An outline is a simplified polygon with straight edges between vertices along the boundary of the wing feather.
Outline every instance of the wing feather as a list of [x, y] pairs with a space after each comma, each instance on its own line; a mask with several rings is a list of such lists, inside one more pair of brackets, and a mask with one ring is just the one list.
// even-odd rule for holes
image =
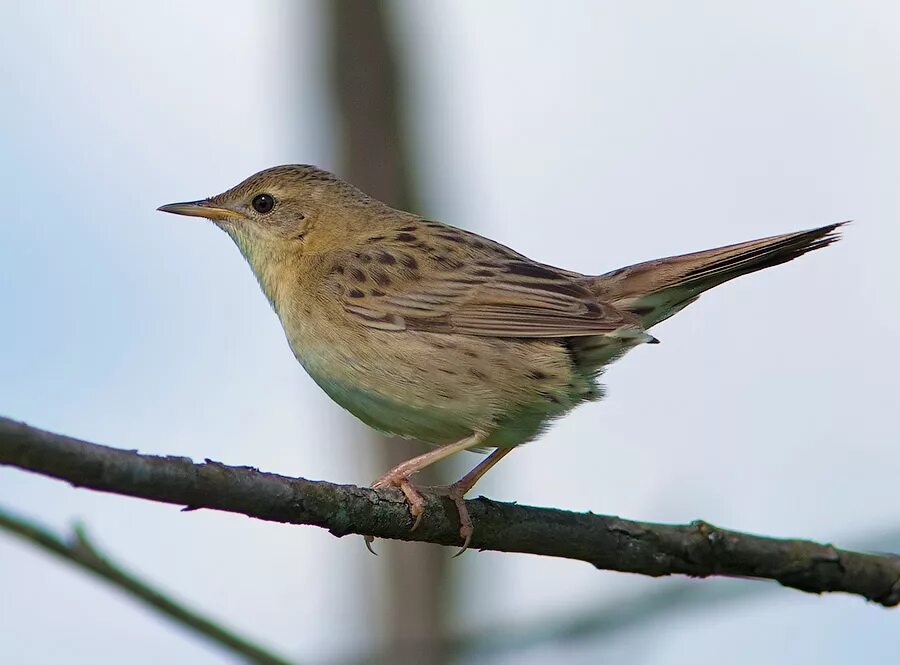
[[[432, 237], [416, 242], [430, 251], [414, 254], [406, 244], [384, 241], [375, 244], [370, 252], [348, 252], [335, 259], [336, 270], [330, 276], [339, 293], [344, 310], [363, 325], [382, 330], [416, 330], [484, 336], [538, 338], [588, 336], [613, 332], [624, 327], [641, 329], [637, 317], [599, 300], [580, 275], [535, 262], [473, 234], [446, 227]], [[442, 240], [448, 241], [451, 247], [438, 245]], [[448, 232], [457, 239], [450, 241]]]

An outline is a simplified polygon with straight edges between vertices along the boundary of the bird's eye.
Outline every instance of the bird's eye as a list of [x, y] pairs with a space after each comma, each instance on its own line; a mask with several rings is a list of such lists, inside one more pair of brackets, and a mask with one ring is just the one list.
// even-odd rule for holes
[[259, 194], [252, 199], [252, 206], [254, 210], [261, 214], [265, 214], [271, 211], [275, 205], [275, 200], [270, 194]]

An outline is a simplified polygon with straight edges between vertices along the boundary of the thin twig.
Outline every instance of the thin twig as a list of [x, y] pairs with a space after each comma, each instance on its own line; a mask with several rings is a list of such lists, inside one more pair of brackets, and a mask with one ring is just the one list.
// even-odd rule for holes
[[291, 661], [275, 655], [269, 650], [239, 635], [169, 597], [112, 561], [98, 550], [81, 525], [76, 525], [68, 542], [48, 529], [0, 508], [0, 527], [58, 556], [67, 562], [89, 571], [170, 618], [178, 624], [189, 628], [204, 637], [257, 665], [292, 665]]
[[[771, 538], [721, 529], [700, 520], [684, 526], [631, 521], [615, 517], [501, 503], [481, 498], [466, 502], [476, 525], [472, 548], [553, 556], [586, 561], [598, 568], [656, 576], [672, 575], [744, 577], [772, 579], [788, 587], [814, 593], [841, 591], [859, 595], [885, 606], [900, 605], [900, 556], [853, 552], [809, 541]], [[395, 490], [379, 490], [280, 476], [248, 467], [232, 467], [211, 461], [198, 465], [188, 458], [151, 456], [89, 443], [0, 418], [0, 464], [15, 466], [93, 489], [197, 508], [207, 508], [239, 513], [264, 520], [324, 527], [337, 536], [356, 534], [457, 546], [460, 541], [455, 507], [449, 499], [426, 495], [426, 513], [417, 531], [410, 531], [412, 524], [402, 493]]]

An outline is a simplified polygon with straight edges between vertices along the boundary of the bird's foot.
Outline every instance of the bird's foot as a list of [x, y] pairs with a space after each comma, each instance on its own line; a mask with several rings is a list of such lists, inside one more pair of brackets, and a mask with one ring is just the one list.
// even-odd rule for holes
[[390, 487], [399, 488], [405, 495], [410, 512], [415, 521], [410, 531], [415, 531], [418, 527], [425, 512], [425, 501], [422, 495], [419, 491], [411, 482], [408, 475], [397, 473], [388, 473], [383, 476], [374, 482], [371, 487], [374, 489], [380, 489]]
[[460, 523], [460, 527], [459, 532], [463, 542], [462, 548], [452, 557], [455, 558], [461, 555], [468, 549], [474, 529], [472, 520], [466, 505], [464, 495], [471, 488], [461, 482], [457, 482], [448, 487], [448, 496], [454, 503], [457, 509]]
[[467, 550], [470, 544], [473, 532], [473, 523], [464, 499], [465, 494], [470, 491], [482, 476], [514, 448], [498, 448], [483, 460], [473, 469], [457, 482], [444, 488], [434, 488], [445, 494], [455, 503], [458, 512], [460, 523], [460, 535], [463, 540], [463, 546], [453, 557], [457, 557]]
[[[414, 520], [410, 531], [414, 531], [418, 528], [425, 513], [425, 501], [421, 493], [411, 482], [408, 474], [393, 472], [389, 472], [375, 481], [371, 486], [375, 490], [391, 487], [398, 488], [404, 493], [410, 513]], [[374, 540], [374, 536], [364, 536], [365, 542], [367, 548], [372, 554], [376, 554], [371, 545]]]
[[450, 498], [453, 502], [457, 509], [460, 525], [459, 533], [463, 541], [462, 547], [452, 558], [458, 557], [468, 549], [474, 529], [472, 520], [467, 508], [464, 496], [471, 488], [470, 484], [461, 480], [451, 485], [445, 486], [437, 486], [428, 488], [431, 492]]
[[[425, 500], [409, 479], [411, 475], [432, 464], [458, 452], [477, 446], [484, 438], [485, 434], [479, 431], [463, 439], [440, 447], [404, 462], [394, 468], [373, 483], [372, 487], [377, 490], [386, 487], [397, 487], [404, 493], [414, 522], [411, 532], [418, 527], [425, 512]], [[461, 523], [460, 533], [464, 540], [464, 546], [460, 553], [467, 548], [471, 537], [472, 523], [462, 497], [477, 481], [482, 475], [512, 449], [497, 449], [458, 482], [444, 489], [454, 501], [459, 512]], [[366, 542], [368, 549], [372, 552], [371, 543], [375, 539], [367, 535]]]

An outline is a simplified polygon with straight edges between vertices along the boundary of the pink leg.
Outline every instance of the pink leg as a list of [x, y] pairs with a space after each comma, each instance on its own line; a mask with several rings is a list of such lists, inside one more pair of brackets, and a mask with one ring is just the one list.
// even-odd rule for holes
[[463, 547], [455, 556], [462, 554], [469, 546], [473, 530], [473, 524], [465, 503], [464, 496], [482, 477], [486, 473], [514, 448], [498, 448], [493, 452], [462, 478], [448, 488], [448, 495], [454, 502], [458, 511], [460, 522], [460, 534], [464, 541]]

